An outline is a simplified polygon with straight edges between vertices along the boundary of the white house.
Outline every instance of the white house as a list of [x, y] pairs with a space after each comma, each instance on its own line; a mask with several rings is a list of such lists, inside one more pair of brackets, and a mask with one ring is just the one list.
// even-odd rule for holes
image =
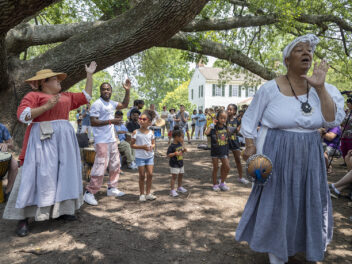
[[248, 77], [244, 74], [235, 74], [227, 77], [224, 84], [220, 84], [220, 79], [219, 74], [222, 70], [221, 68], [205, 67], [202, 65], [198, 65], [195, 70], [188, 87], [189, 95], [189, 101], [193, 104], [197, 105], [198, 110], [204, 110], [206, 108], [213, 108], [216, 106], [223, 106], [227, 107], [228, 104], [233, 103], [239, 105], [246, 103], [249, 104], [253, 96], [259, 87], [259, 86], [264, 83], [264, 80], [259, 77], [254, 77], [260, 85], [249, 87], [245, 82]]

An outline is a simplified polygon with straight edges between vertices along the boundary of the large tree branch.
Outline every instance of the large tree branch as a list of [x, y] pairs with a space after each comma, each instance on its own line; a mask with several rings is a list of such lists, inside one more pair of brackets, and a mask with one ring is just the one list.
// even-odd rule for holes
[[278, 21], [275, 16], [271, 15], [265, 16], [255, 16], [249, 15], [247, 16], [235, 17], [231, 18], [221, 19], [201, 19], [195, 20], [190, 23], [182, 29], [182, 31], [189, 32], [203, 31], [214, 30], [227, 30], [235, 28], [246, 27], [250, 27], [266, 25], [273, 24]]
[[346, 31], [348, 31], [352, 32], [352, 25], [347, 22], [343, 19], [337, 16], [331, 15], [311, 15], [303, 14], [296, 19], [296, 20], [302, 23], [314, 24], [319, 26], [320, 24], [327, 23], [334, 23], [338, 25], [338, 26]]
[[34, 14], [53, 3], [59, 0], [0, 0], [0, 34], [5, 34], [9, 30], [17, 25], [22, 22], [22, 20]]
[[[245, 27], [250, 27], [268, 25], [276, 23], [280, 20], [275, 14], [271, 15], [255, 16], [250, 15], [241, 17], [236, 17], [221, 19], [198, 19], [193, 21], [181, 30], [183, 31], [188, 32], [204, 31], [215, 30], [228, 30], [236, 28]], [[341, 18], [333, 15], [311, 15], [303, 14], [298, 17], [295, 20], [302, 23], [311, 24], [320, 26], [325, 23], [334, 23], [346, 31], [352, 31], [352, 26], [347, 22]]]
[[229, 61], [238, 65], [267, 80], [273, 79], [276, 75], [276, 73], [271, 71], [260, 65], [252, 59], [245, 55], [241, 52], [237, 50], [227, 47], [222, 44], [207, 40], [193, 40], [191, 36], [187, 36], [184, 34], [178, 34], [173, 37], [164, 43], [158, 46], [162, 47], [166, 47], [179, 49], [186, 50], [206, 55], [212, 56]]
[[62, 42], [75, 35], [80, 34], [86, 32], [90, 29], [98, 26], [105, 22], [102, 21], [98, 21], [94, 22], [85, 22], [68, 24], [48, 25], [42, 25], [24, 24], [19, 27], [12, 29], [7, 33], [6, 40], [6, 44], [8, 52], [14, 54], [18, 54], [25, 50], [30, 46], [50, 44], [53, 43]]
[[170, 38], [195, 17], [209, 0], [185, 0], [181, 1], [167, 0], [160, 0], [158, 1], [144, 1], [135, 7], [116, 18], [105, 22], [81, 34], [75, 35], [56, 47], [52, 49], [40, 56], [32, 60], [19, 62], [18, 60], [13, 60], [14, 63], [21, 63], [20, 67], [25, 69], [20, 78], [27, 78], [37, 71], [43, 68], [47, 68], [68, 73], [68, 77], [62, 84], [63, 88], [67, 89], [74, 84], [85, 78], [85, 71], [83, 65], [92, 60], [96, 60], [98, 65], [98, 70], [101, 70], [136, 53], [149, 48], [165, 41]]

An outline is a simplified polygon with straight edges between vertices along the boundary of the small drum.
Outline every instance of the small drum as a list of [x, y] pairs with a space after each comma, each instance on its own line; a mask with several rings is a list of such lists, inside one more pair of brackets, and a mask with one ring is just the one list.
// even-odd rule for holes
[[155, 126], [151, 126], [153, 127], [149, 127], [154, 131], [154, 134], [155, 138], [161, 138], [161, 127]]
[[0, 152], [0, 180], [5, 176], [9, 168], [12, 155], [10, 153], [6, 152]]
[[83, 155], [85, 164], [84, 164], [86, 179], [89, 180], [90, 178], [90, 174], [92, 167], [94, 163], [96, 153], [94, 148], [90, 147], [88, 147], [83, 149]]
[[89, 164], [93, 165], [94, 163], [96, 153], [94, 148], [90, 147], [86, 148], [84, 148], [83, 151], [84, 161]]
[[256, 154], [251, 156], [250, 156], [248, 160], [247, 159], [246, 169], [247, 177], [250, 181], [260, 185], [264, 185], [270, 177], [272, 173], [272, 163], [270, 159], [266, 156], [262, 154]]
[[3, 203], [4, 201], [4, 197], [2, 185], [2, 179], [6, 174], [9, 168], [11, 160], [12, 155], [6, 152], [1, 152], [0, 150], [0, 203]]

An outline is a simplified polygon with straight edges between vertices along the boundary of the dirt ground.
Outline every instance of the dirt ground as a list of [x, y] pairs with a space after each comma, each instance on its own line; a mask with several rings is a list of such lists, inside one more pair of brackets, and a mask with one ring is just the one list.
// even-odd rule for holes
[[[123, 198], [106, 197], [106, 184], [97, 195], [99, 206], [91, 206], [84, 204], [77, 214], [79, 221], [69, 222], [57, 220], [30, 223], [30, 235], [22, 239], [15, 235], [16, 222], [0, 219], [0, 263], [154, 263], [237, 263], [241, 264], [254, 263], [269, 263], [267, 255], [251, 251], [247, 243], [237, 243], [233, 237], [251, 188], [237, 183], [237, 173], [232, 156], [230, 174], [228, 180], [230, 191], [215, 193], [211, 190], [211, 165], [208, 151], [196, 149], [195, 144], [191, 144], [189, 153], [185, 155], [185, 172], [184, 185], [190, 192], [175, 198], [169, 197], [169, 186], [170, 178], [167, 159], [163, 157], [156, 157], [152, 191], [159, 197], [155, 201], [143, 203], [138, 202], [138, 172], [126, 170], [120, 179], [119, 188], [127, 193]], [[351, 222], [352, 209], [347, 198], [333, 199], [335, 225], [333, 242], [328, 246], [324, 263], [352, 263], [352, 237]], [[329, 177], [329, 181], [335, 181], [344, 175], [346, 168], [341, 166], [342, 160], [336, 160], [334, 164], [334, 173]], [[288, 263], [306, 263], [303, 255], [298, 255]], [[166, 143], [159, 143], [158, 152], [164, 154], [166, 150]], [[0, 203], [0, 214], [2, 215], [5, 205]]]

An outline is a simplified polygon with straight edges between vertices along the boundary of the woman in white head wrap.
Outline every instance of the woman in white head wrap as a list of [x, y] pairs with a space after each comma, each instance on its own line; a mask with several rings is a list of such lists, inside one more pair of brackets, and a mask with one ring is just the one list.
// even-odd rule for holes
[[[288, 257], [294, 255], [298, 252], [305, 252], [308, 261], [319, 261], [323, 260], [326, 247], [332, 237], [332, 212], [322, 147], [318, 130], [321, 126], [327, 128], [339, 125], [345, 116], [343, 109], [344, 105], [344, 100], [337, 88], [325, 82], [325, 78], [329, 67], [323, 59], [319, 64], [315, 63], [312, 76], [308, 77], [307, 74], [312, 64], [314, 50], [319, 41], [315, 35], [309, 34], [296, 39], [286, 46], [283, 52], [283, 61], [288, 73], [268, 82], [259, 89], [242, 120], [241, 132], [246, 140], [246, 148], [243, 155], [245, 159], [256, 153], [261, 153], [269, 157], [273, 164], [273, 174], [264, 186], [254, 185], [236, 232], [236, 239], [240, 241], [247, 241], [252, 249], [259, 252], [267, 252], [271, 263], [283, 263], [288, 261]], [[258, 121], [262, 124], [261, 130], [257, 132]]]

